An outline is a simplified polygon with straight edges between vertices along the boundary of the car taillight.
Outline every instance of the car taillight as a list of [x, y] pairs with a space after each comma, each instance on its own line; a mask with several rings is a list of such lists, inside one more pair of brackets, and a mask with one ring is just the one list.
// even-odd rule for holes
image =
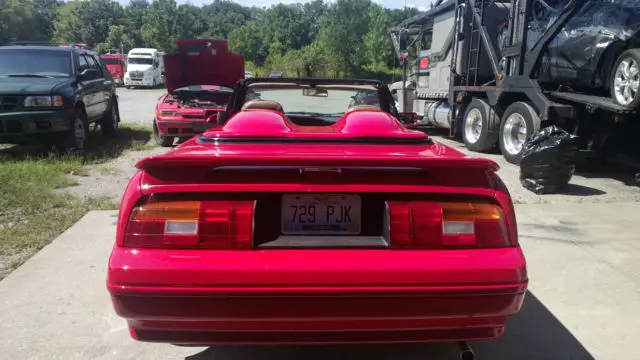
[[124, 237], [123, 246], [138, 248], [168, 248], [191, 249], [251, 249], [253, 237], [253, 223], [255, 200], [213, 200], [211, 201], [152, 201], [135, 207], [131, 213]]
[[428, 57], [427, 57], [422, 57], [419, 62], [419, 66], [420, 70], [426, 70], [428, 67], [429, 69], [430, 61]]
[[447, 202], [425, 201], [389, 201], [386, 208], [390, 243], [390, 247], [398, 249], [437, 249], [460, 248], [491, 248], [508, 247], [514, 245], [510, 239], [504, 212], [499, 205], [481, 202]]

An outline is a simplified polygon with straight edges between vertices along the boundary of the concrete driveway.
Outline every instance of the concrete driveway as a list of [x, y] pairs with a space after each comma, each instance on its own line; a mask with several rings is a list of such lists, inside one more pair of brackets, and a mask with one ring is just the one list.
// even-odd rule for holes
[[[634, 340], [640, 339], [640, 235], [640, 204], [629, 203], [605, 204], [566, 204], [517, 204], [520, 238], [529, 263], [530, 290], [521, 313], [509, 321], [505, 335], [497, 340], [472, 344], [478, 359], [502, 360], [635, 359]], [[218, 360], [245, 359], [458, 359], [454, 346], [445, 344], [389, 346], [271, 347], [237, 347], [181, 348], [168, 345], [137, 343], [130, 339], [124, 321], [114, 315], [105, 287], [106, 264], [115, 233], [116, 212], [90, 212], [80, 221], [0, 283], [0, 359], [120, 359], [214, 359]]]

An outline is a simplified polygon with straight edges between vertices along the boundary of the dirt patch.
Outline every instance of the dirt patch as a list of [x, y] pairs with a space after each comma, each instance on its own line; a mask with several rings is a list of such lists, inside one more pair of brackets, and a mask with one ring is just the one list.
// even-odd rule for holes
[[127, 184], [136, 171], [135, 164], [141, 159], [148, 156], [159, 155], [165, 153], [168, 149], [157, 147], [146, 150], [132, 151], [125, 153], [118, 158], [99, 165], [92, 165], [85, 167], [86, 173], [81, 175], [70, 175], [77, 184], [77, 185], [57, 190], [61, 192], [65, 192], [82, 199], [86, 199], [92, 197], [105, 197], [117, 203], [119, 203]]

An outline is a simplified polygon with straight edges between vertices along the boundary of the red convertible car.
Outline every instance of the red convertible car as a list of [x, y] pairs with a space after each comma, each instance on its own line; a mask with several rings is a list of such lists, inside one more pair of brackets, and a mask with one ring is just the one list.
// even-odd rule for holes
[[[524, 256], [518, 242], [515, 213], [509, 193], [496, 173], [499, 166], [489, 159], [471, 158], [430, 138], [427, 134], [404, 127], [415, 115], [397, 113], [389, 89], [379, 81], [338, 79], [251, 79], [240, 81], [225, 112], [219, 118], [220, 124], [161, 155], [142, 159], [124, 194], [119, 215], [116, 240], [109, 260], [107, 284], [117, 314], [126, 319], [134, 340], [180, 344], [280, 344], [460, 341], [495, 338], [502, 334], [507, 318], [520, 311], [528, 281]], [[380, 106], [360, 105], [349, 107], [350, 97], [365, 89], [377, 92]], [[248, 98], [251, 92], [260, 99]]]
[[217, 113], [226, 109], [227, 104], [237, 81], [244, 78], [244, 60], [240, 55], [229, 53], [227, 41], [218, 40], [195, 39], [184, 39], [178, 41], [177, 51], [165, 55], [165, 80], [168, 92], [160, 97], [156, 105], [156, 112], [153, 126], [154, 138], [159, 145], [167, 147], [173, 145], [175, 138], [186, 139], [197, 134], [193, 128], [193, 123], [215, 122]]

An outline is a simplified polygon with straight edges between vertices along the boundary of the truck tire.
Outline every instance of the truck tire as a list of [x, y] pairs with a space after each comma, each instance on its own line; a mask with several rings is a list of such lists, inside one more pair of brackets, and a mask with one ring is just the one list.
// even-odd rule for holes
[[83, 110], [79, 108], [74, 111], [74, 112], [70, 128], [58, 138], [55, 141], [55, 147], [57, 151], [61, 153], [76, 152], [82, 153], [86, 150], [87, 146], [89, 131], [89, 126], [87, 118]]
[[614, 64], [612, 70], [610, 78], [609, 76], [611, 96], [616, 103], [626, 108], [633, 109], [637, 108], [640, 104], [640, 49], [631, 49], [622, 53]]
[[155, 120], [154, 118], [153, 127], [153, 135], [155, 140], [157, 144], [163, 147], [170, 147], [173, 145], [174, 141], [174, 137], [168, 136], [164, 136], [160, 134]]
[[502, 117], [500, 129], [499, 141], [500, 149], [505, 159], [512, 164], [519, 164], [521, 158], [521, 154], [524, 143], [540, 130], [541, 121], [533, 107], [527, 103], [523, 102], [515, 102], [507, 108]]
[[464, 143], [468, 149], [477, 152], [486, 152], [492, 150], [497, 146], [500, 127], [500, 122], [498, 117], [488, 103], [480, 99], [473, 98], [467, 107], [463, 118], [462, 135]]
[[117, 101], [113, 99], [107, 113], [103, 117], [100, 123], [103, 135], [108, 136], [115, 136], [118, 130], [120, 120], [119, 109]]

